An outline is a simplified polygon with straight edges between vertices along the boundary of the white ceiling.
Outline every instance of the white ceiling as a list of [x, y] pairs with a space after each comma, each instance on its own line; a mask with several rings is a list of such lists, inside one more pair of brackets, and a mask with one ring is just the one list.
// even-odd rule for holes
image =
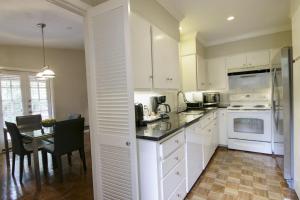
[[45, 0], [0, 0], [0, 44], [24, 45], [33, 46], [41, 46], [41, 30], [35, 25], [41, 22], [46, 23], [45, 34], [45, 43], [46, 47], [67, 48], [77, 48], [75, 49], [83, 48], [83, 18], [80, 16], [57, 6], [50, 3]]
[[[208, 46], [256, 36], [290, 29], [290, 21], [289, 17], [290, 5], [290, 0], [156, 0], [178, 19], [181, 20], [180, 26], [182, 27], [182, 35], [193, 33], [197, 32], [197, 37], [204, 45]], [[229, 22], [225, 19], [231, 15], [235, 16], [235, 20]]]

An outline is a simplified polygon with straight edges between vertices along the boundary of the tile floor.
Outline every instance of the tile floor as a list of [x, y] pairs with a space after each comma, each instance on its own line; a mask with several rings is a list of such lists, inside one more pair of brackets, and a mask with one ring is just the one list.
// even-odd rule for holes
[[200, 177], [194, 186], [192, 190], [187, 196], [186, 200], [237, 200], [298, 200], [297, 196], [293, 190], [289, 189], [276, 163], [275, 159], [271, 156], [260, 154], [229, 150], [222, 148], [223, 149], [218, 149], [204, 173]]

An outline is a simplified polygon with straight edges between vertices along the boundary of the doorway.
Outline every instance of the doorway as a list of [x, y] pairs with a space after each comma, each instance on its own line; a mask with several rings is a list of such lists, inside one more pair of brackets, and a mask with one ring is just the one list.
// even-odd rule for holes
[[5, 126], [5, 121], [16, 123], [16, 116], [39, 114], [41, 114], [43, 119], [53, 118], [53, 110], [51, 92], [51, 86], [50, 80], [42, 80], [37, 78], [34, 72], [14, 71], [4, 70], [0, 72], [0, 130], [1, 128], [0, 135], [0, 147], [2, 151], [4, 148], [3, 129]]

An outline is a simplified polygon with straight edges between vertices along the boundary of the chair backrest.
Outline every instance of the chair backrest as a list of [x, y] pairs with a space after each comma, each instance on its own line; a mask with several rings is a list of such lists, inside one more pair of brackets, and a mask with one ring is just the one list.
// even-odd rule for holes
[[42, 118], [40, 114], [38, 114], [36, 115], [17, 116], [16, 118], [16, 121], [18, 126], [21, 131], [29, 131], [40, 130], [42, 129], [42, 125], [41, 124]]
[[17, 155], [24, 154], [26, 152], [25, 147], [24, 149], [22, 138], [23, 138], [16, 124], [9, 122], [5, 122], [7, 129], [7, 130], [11, 137], [12, 147], [13, 154], [14, 153], [19, 154]]
[[57, 122], [54, 126], [54, 152], [59, 155], [67, 153], [84, 147], [84, 118], [80, 118], [78, 119], [74, 119], [61, 121]]
[[73, 113], [71, 113], [69, 114], [67, 119], [76, 119], [81, 118], [81, 114]]

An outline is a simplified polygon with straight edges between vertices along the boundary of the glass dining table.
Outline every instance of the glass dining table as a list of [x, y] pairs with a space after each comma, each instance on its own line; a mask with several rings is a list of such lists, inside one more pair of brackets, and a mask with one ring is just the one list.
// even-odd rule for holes
[[[39, 145], [42, 140], [46, 140], [53, 137], [54, 133], [54, 131], [52, 127], [50, 128], [44, 128], [41, 130], [28, 131], [20, 129], [20, 133], [24, 138], [25, 139], [29, 140], [32, 142], [33, 150], [34, 166], [35, 176], [36, 186], [38, 191], [42, 190], [41, 189], [41, 182], [40, 173], [39, 158], [38, 153], [39, 149]], [[7, 163], [8, 166], [10, 162], [9, 153], [9, 149], [7, 135], [7, 131], [5, 130], [4, 129], [5, 148]]]

